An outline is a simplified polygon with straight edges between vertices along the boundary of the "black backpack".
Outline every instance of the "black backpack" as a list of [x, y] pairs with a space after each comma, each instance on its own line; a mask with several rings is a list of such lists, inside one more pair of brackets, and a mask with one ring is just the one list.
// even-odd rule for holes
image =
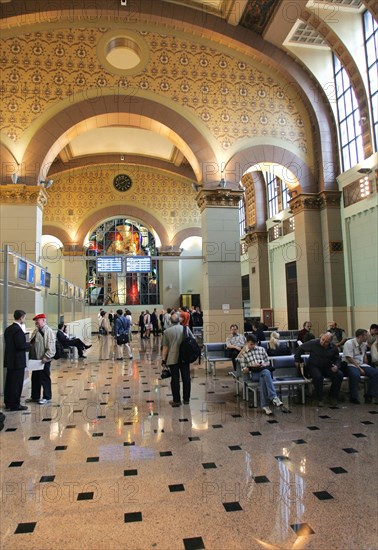
[[200, 349], [195, 338], [188, 333], [187, 329], [184, 325], [183, 330], [183, 340], [180, 345], [179, 352], [179, 361], [182, 363], [192, 363], [198, 359], [200, 355]]

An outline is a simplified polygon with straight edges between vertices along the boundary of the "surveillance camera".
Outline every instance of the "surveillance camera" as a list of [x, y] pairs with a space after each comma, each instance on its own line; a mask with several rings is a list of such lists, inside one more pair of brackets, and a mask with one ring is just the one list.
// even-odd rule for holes
[[124, 155], [121, 155], [120, 159], [121, 157], [121, 161], [124, 161]]
[[121, 0], [121, 6], [127, 6], [127, 0]]

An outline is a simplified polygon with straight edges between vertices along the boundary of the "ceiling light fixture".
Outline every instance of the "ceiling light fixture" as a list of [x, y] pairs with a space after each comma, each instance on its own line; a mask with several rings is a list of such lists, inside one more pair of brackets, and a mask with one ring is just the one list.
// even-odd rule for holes
[[44, 180], [40, 180], [40, 185], [46, 189], [50, 188], [52, 186], [53, 182], [53, 181], [54, 180], [50, 179], [46, 181]]

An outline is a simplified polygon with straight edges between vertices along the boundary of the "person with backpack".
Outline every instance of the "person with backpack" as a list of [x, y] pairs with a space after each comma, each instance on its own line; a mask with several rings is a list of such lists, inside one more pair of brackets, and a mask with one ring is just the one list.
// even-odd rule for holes
[[[52, 392], [50, 372], [51, 362], [56, 353], [56, 342], [54, 332], [47, 324], [46, 314], [42, 313], [37, 315], [33, 318], [36, 327], [31, 336], [30, 342], [31, 346], [29, 356], [30, 359], [40, 359], [44, 366], [42, 370], [32, 371], [31, 384], [31, 397], [26, 400], [26, 402], [36, 402], [42, 405], [51, 401], [52, 397]], [[41, 399], [41, 387], [43, 390], [43, 396]]]
[[180, 356], [180, 348], [186, 335], [195, 339], [188, 326], [189, 322], [189, 314], [183, 311], [181, 315], [184, 326], [179, 324], [180, 316], [175, 313], [171, 316], [171, 326], [164, 330], [162, 341], [162, 368], [169, 367], [171, 374], [171, 387], [173, 399], [169, 402], [172, 407], [179, 407], [181, 404], [180, 389], [180, 373], [183, 386], [183, 404], [189, 404], [191, 391], [190, 361], [186, 360]]
[[4, 366], [7, 370], [4, 391], [4, 405], [7, 410], [16, 411], [28, 410], [27, 406], [21, 405], [21, 395], [23, 387], [24, 375], [25, 369], [27, 365], [26, 357], [26, 353], [30, 348], [30, 344], [26, 341], [26, 337], [22, 327], [26, 314], [23, 310], [14, 310], [14, 320], [13, 324], [6, 328], [4, 332], [5, 347], [4, 352]]
[[117, 360], [123, 360], [123, 346], [126, 346], [129, 355], [129, 359], [133, 358], [132, 352], [129, 343], [129, 337], [130, 323], [129, 319], [123, 316], [123, 312], [120, 308], [116, 312], [114, 324], [114, 333], [116, 338], [117, 356]]

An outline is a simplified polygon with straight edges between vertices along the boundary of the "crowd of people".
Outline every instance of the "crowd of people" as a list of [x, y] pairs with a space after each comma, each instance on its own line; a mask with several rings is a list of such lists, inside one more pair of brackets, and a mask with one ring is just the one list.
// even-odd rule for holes
[[[319, 407], [324, 406], [324, 378], [330, 379], [329, 401], [332, 405], [337, 403], [342, 382], [346, 375], [349, 380], [349, 399], [352, 404], [359, 404], [359, 383], [362, 375], [367, 381], [364, 399], [366, 404], [378, 399], [378, 324], [371, 324], [369, 330], [357, 329], [353, 338], [347, 338], [344, 331], [332, 320], [323, 333], [315, 338], [311, 321], [306, 321], [298, 332], [294, 357], [298, 369], [311, 379]], [[142, 311], [137, 323], [133, 323], [131, 310], [127, 309], [107, 312], [102, 308], [98, 314], [99, 360], [115, 359], [123, 362], [125, 352], [130, 361], [133, 357], [131, 344], [133, 337], [133, 327], [137, 327], [141, 339], [148, 339], [162, 334], [161, 348], [162, 366], [170, 371], [173, 400], [172, 407], [181, 406], [180, 377], [183, 385], [183, 404], [190, 403], [190, 365], [179, 358], [179, 349], [183, 339], [189, 335], [193, 338], [192, 328], [203, 327], [203, 316], [198, 306], [190, 309], [183, 307], [176, 311], [172, 308], [163, 309], [158, 315], [157, 309]], [[26, 410], [27, 406], [20, 403], [26, 365], [26, 351], [39, 365], [31, 375], [31, 395], [25, 402], [35, 402], [42, 405], [50, 402], [52, 398], [50, 367], [57, 349], [56, 341], [64, 348], [77, 347], [79, 359], [85, 358], [84, 352], [91, 347], [80, 339], [69, 335], [65, 323], [60, 323], [56, 334], [48, 325], [45, 313], [36, 314], [33, 319], [35, 326], [28, 343], [25, 334], [25, 311], [15, 310], [13, 324], [6, 328], [4, 335], [5, 342], [4, 363], [6, 374], [4, 393], [4, 405], [7, 410], [16, 411]], [[254, 320], [245, 333], [239, 333], [238, 325], [233, 323], [225, 343], [227, 355], [232, 361], [235, 371], [239, 366], [243, 375], [260, 384], [260, 408], [268, 415], [272, 414], [271, 404], [280, 408], [283, 404], [275, 392], [270, 365], [270, 357], [293, 353], [277, 331], [271, 331], [266, 342], [266, 325]], [[308, 355], [307, 370], [303, 370], [303, 355]]]

